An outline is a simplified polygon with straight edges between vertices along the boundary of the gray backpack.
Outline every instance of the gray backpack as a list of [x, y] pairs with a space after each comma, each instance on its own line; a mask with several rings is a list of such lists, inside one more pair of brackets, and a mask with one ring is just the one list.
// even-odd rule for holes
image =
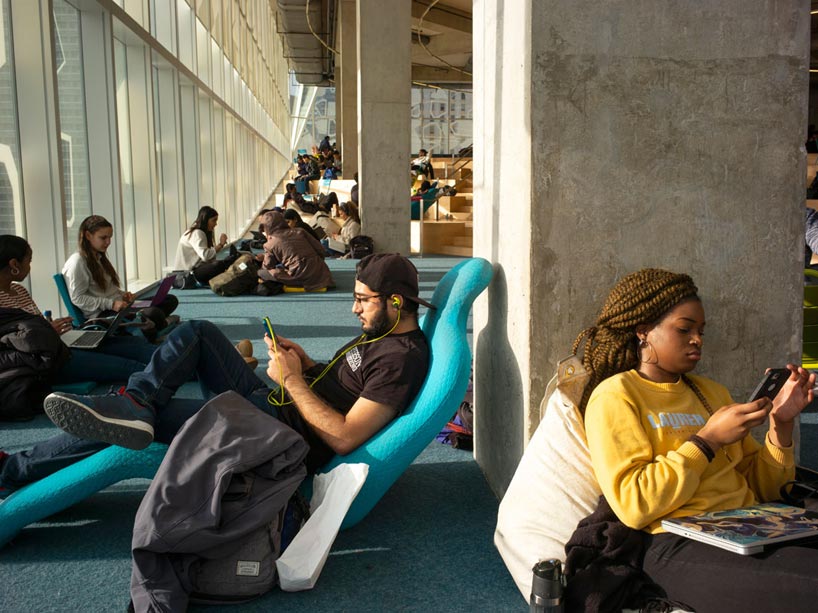
[[[248, 534], [241, 542], [232, 544], [229, 552], [223, 547], [213, 550], [189, 566], [183, 576], [187, 577], [191, 603], [206, 604], [233, 604], [242, 603], [265, 594], [277, 585], [276, 561], [286, 548], [309, 516], [309, 505], [297, 489], [286, 505], [272, 519], [270, 523]], [[223, 504], [241, 504], [252, 489], [252, 474], [244, 473], [234, 480], [223, 499]]]

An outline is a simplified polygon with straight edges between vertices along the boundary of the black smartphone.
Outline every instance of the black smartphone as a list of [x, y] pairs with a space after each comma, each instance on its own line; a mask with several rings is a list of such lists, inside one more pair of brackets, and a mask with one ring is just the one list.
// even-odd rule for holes
[[786, 368], [771, 369], [767, 374], [765, 374], [761, 381], [752, 394], [748, 402], [752, 402], [763, 397], [769, 398], [770, 400], [774, 399], [790, 376], [790, 370]]
[[271, 322], [268, 316], [263, 319], [264, 327], [264, 332], [273, 340], [274, 344], [277, 344], [277, 339]]

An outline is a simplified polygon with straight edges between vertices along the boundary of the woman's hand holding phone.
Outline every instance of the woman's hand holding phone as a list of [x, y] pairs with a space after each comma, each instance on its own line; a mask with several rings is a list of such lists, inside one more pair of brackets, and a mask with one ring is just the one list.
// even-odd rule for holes
[[763, 397], [757, 400], [746, 403], [736, 403], [724, 406], [714, 412], [705, 425], [697, 434], [709, 444], [715, 453], [722, 447], [737, 442], [749, 434], [751, 429], [759, 425], [763, 424], [772, 407], [772, 403], [769, 398]]
[[789, 363], [786, 368], [781, 371], [789, 371], [789, 375], [782, 384], [780, 389], [773, 399], [773, 407], [770, 417], [780, 424], [791, 423], [814, 398], [813, 388], [815, 384], [816, 375], [803, 368]]

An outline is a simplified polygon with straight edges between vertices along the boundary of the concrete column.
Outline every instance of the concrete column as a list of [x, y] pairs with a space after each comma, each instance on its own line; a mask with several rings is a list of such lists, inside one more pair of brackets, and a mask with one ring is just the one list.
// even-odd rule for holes
[[489, 291], [475, 306], [476, 456], [496, 494], [503, 494], [524, 447], [539, 422], [538, 406], [558, 360], [570, 354], [573, 337], [593, 322], [609, 289], [622, 275], [649, 266], [687, 272], [695, 278], [705, 305], [708, 324], [706, 351], [697, 372], [725, 384], [736, 399], [745, 399], [766, 367], [800, 359], [801, 335], [805, 155], [803, 146], [807, 109], [810, 20], [808, 2], [722, 0], [712, 3], [587, 0], [489, 0], [474, 5], [475, 254], [491, 259], [498, 270]]
[[409, 209], [410, 179], [408, 164], [410, 152], [410, 119], [411, 63], [410, 59], [411, 31], [411, 2], [383, 2], [379, 0], [357, 0], [358, 83], [358, 130], [359, 138], [358, 167], [360, 182], [359, 193], [363, 233], [373, 237], [377, 251], [390, 251], [408, 254], [410, 247], [410, 213]]
[[336, 68], [337, 94], [336, 131], [342, 154], [343, 173], [344, 179], [352, 179], [358, 168], [357, 66], [357, 35], [356, 0], [341, 0], [339, 4], [339, 26], [340, 67]]

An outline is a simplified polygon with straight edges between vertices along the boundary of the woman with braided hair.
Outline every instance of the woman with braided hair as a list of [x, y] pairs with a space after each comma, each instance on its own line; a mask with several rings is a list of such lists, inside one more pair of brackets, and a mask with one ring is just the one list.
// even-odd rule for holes
[[[794, 477], [793, 432], [794, 420], [813, 397], [814, 374], [788, 363], [789, 379], [773, 401], [764, 398], [748, 403], [734, 403], [725, 387], [705, 377], [690, 374], [701, 359], [705, 324], [704, 310], [691, 277], [658, 269], [645, 269], [623, 277], [611, 291], [594, 326], [583, 331], [573, 345], [576, 354], [582, 345], [581, 360], [591, 378], [580, 400], [592, 465], [601, 491], [617, 518], [629, 528], [649, 533], [642, 570], [666, 591], [668, 598], [689, 603], [698, 611], [776, 610], [783, 606], [792, 611], [812, 609], [818, 589], [818, 549], [794, 545], [771, 549], [755, 556], [742, 556], [663, 531], [661, 519], [741, 507], [779, 499], [780, 486]], [[763, 445], [755, 441], [749, 431], [769, 418], [769, 428]]]

